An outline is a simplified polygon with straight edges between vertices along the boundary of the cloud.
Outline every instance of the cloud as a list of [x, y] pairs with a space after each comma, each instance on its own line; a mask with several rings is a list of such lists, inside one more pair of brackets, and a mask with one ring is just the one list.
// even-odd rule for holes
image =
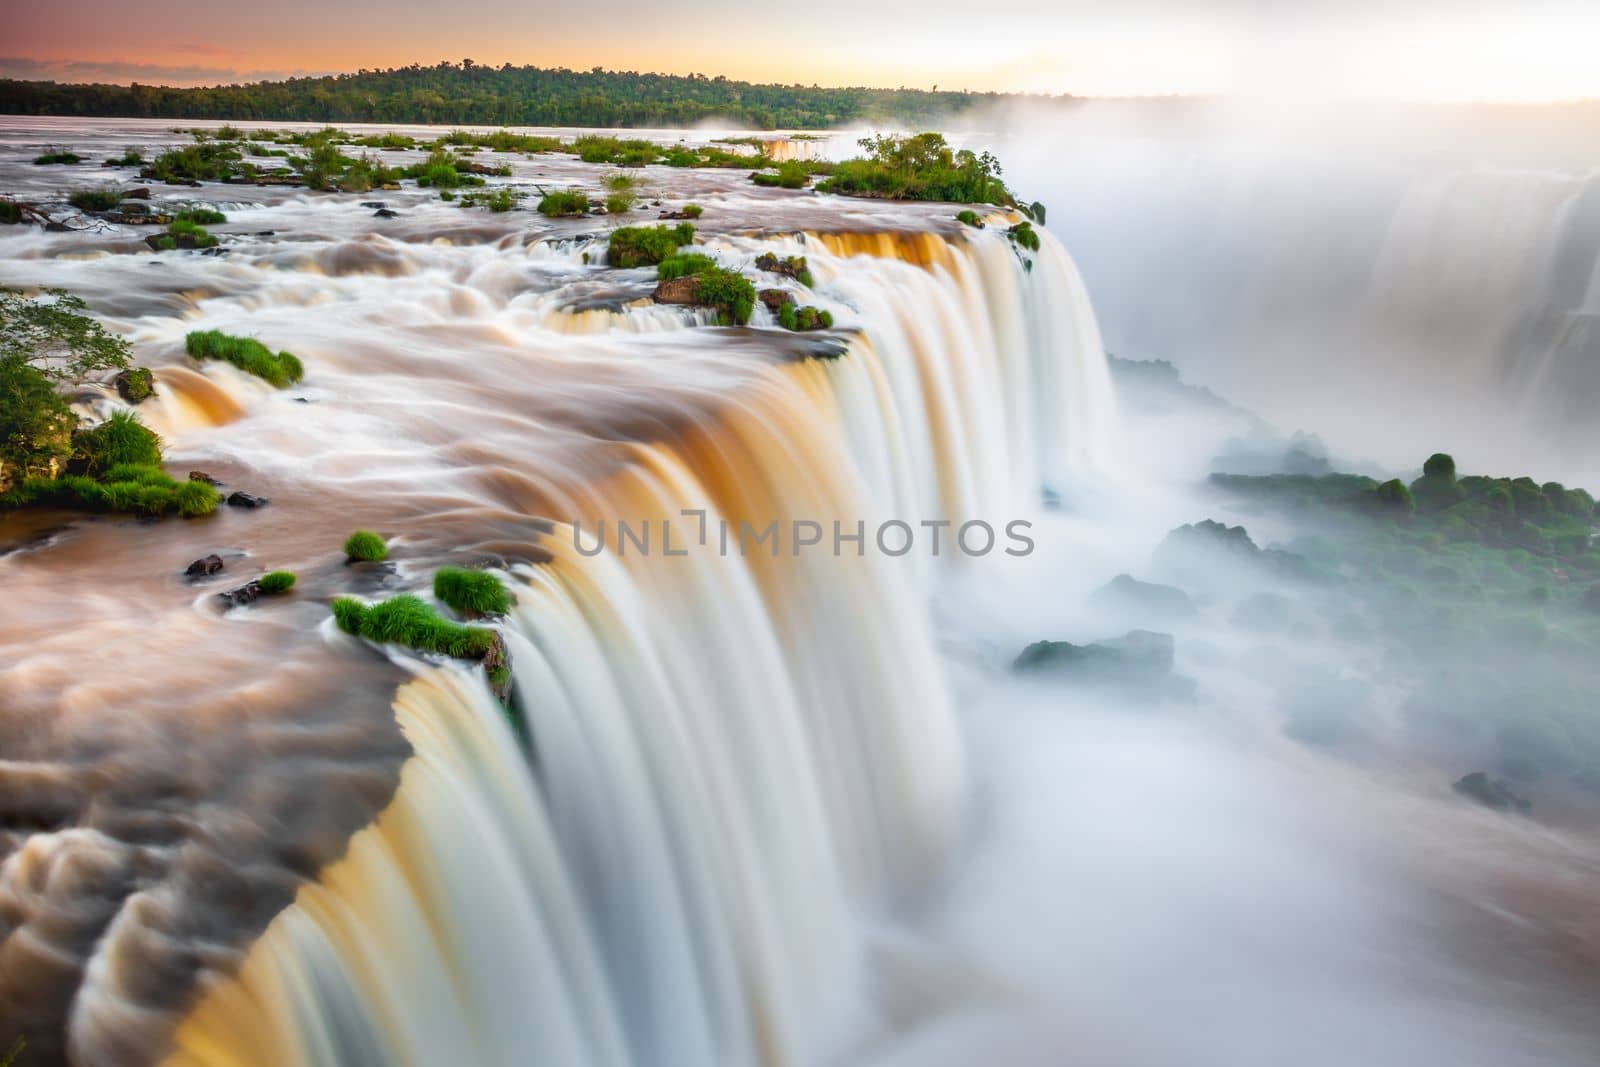
[[[0, 57], [0, 77], [67, 82], [102, 82], [120, 84], [133, 82], [168, 85], [204, 85], [275, 80], [326, 73], [322, 71], [253, 69], [244, 70], [233, 67], [196, 65], [168, 65], [110, 60], [46, 60], [23, 57]], [[183, 49], [213, 55], [208, 45], [183, 46]], [[220, 48], [213, 53], [219, 56], [232, 53]]]

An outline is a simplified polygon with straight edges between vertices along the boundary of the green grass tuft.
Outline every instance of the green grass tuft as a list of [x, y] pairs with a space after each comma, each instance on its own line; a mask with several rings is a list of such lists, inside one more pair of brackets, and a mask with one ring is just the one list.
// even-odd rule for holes
[[339, 597], [332, 601], [330, 607], [336, 623], [342, 631], [355, 636], [362, 636], [369, 609], [360, 601], [350, 597]]
[[123, 199], [121, 189], [109, 186], [74, 190], [69, 196], [69, 204], [83, 212], [109, 211], [115, 209]]
[[580, 190], [570, 190], [552, 192], [544, 195], [537, 206], [539, 212], [548, 217], [564, 217], [585, 215], [588, 211], [588, 197]]
[[486, 572], [457, 567], [443, 567], [434, 575], [433, 595], [459, 613], [480, 615], [495, 615], [507, 613], [513, 602], [511, 596], [499, 578]]
[[671, 256], [661, 261], [657, 266], [658, 280], [668, 280], [702, 273], [717, 266], [716, 261], [710, 257], [699, 253], [685, 253]]
[[264, 345], [252, 338], [227, 335], [215, 330], [190, 332], [187, 336], [185, 344], [188, 354], [199, 360], [222, 359], [280, 388], [300, 381], [304, 375], [303, 365], [293, 354], [286, 352], [273, 353]]
[[357, 530], [344, 541], [343, 549], [349, 560], [364, 562], [380, 562], [386, 559], [388, 554], [387, 546], [383, 538], [373, 532], [365, 530]]
[[224, 213], [210, 208], [201, 207], [186, 210], [175, 216], [178, 221], [186, 222], [201, 226], [225, 223], [227, 219]]
[[296, 581], [296, 576], [291, 572], [279, 570], [266, 573], [256, 580], [263, 593], [270, 594], [281, 594], [293, 587]]
[[465, 659], [482, 660], [498, 643], [498, 635], [489, 628], [462, 625], [443, 618], [421, 599], [411, 594], [401, 594], [369, 606], [345, 597], [334, 600], [332, 608], [337, 624], [346, 632], [380, 643], [393, 643], [419, 651]]
[[75, 434], [73, 440], [73, 455], [70, 465], [74, 472], [98, 478], [123, 465], [136, 465], [144, 467], [159, 467], [162, 457], [160, 437], [142, 423], [136, 413], [119, 411], [113, 413], [106, 421], [90, 429]]

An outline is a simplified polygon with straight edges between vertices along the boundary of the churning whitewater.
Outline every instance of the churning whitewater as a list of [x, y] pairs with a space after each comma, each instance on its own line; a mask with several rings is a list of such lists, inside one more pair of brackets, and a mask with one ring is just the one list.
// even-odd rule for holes
[[[1097, 325], [1072, 259], [1046, 231], [1035, 253], [921, 205], [869, 205], [769, 196], [720, 175], [652, 173], [656, 195], [705, 203], [701, 250], [742, 268], [764, 252], [808, 257], [812, 280], [773, 283], [833, 313], [833, 330], [790, 335], [759, 305], [750, 328], [708, 328], [707, 312], [648, 303], [653, 271], [600, 270], [605, 236], [567, 223], [488, 222], [418, 195], [388, 195], [402, 216], [381, 233], [353, 200], [251, 189], [220, 205], [237, 225], [223, 257], [131, 254], [137, 238], [23, 233], [0, 238], [0, 284], [51, 285], [70, 277], [156, 369], [157, 395], [140, 409], [176, 461], [271, 498], [259, 516], [226, 515], [211, 530], [88, 529], [71, 534], [141, 606], [136, 625], [108, 624], [97, 597], [52, 605], [52, 640], [16, 619], [0, 628], [0, 699], [23, 722], [45, 723], [63, 694], [72, 714], [16, 744], [0, 787], [46, 789], [77, 816], [70, 829], [34, 831], [0, 868], [5, 933], [0, 1021], [33, 1034], [61, 1025], [73, 1063], [332, 1064], [796, 1065], [823, 1062], [873, 1032], [866, 926], [915, 911], [948, 869], [966, 823], [969, 772], [925, 602], [953, 557], [887, 557], [870, 543], [837, 553], [730, 552], [690, 539], [682, 555], [624, 553], [615, 526], [701, 516], [712, 523], [1008, 522], [1085, 491], [1110, 459], [1114, 407]], [[341, 634], [322, 605], [349, 573], [326, 559], [329, 533], [368, 524], [393, 536], [394, 564], [360, 578], [364, 596], [406, 589], [441, 562], [490, 560], [518, 600], [500, 629], [515, 678], [509, 719], [480, 671], [441, 665]], [[218, 614], [207, 594], [167, 580], [177, 556], [207, 552], [219, 536], [236, 556], [300, 571], [308, 595], [282, 611]], [[185, 364], [183, 334], [208, 328], [267, 338], [306, 360], [305, 383], [280, 393], [222, 363]], [[43, 604], [59, 574], [61, 530], [48, 529], [0, 562], [11, 595]], [[116, 818], [82, 801], [115, 761], [125, 795]], [[172, 743], [206, 736], [204, 784]], [[606, 553], [579, 552], [573, 527], [609, 530]], [[580, 165], [540, 160], [527, 177], [572, 179]], [[225, 654], [193, 657], [202, 632], [227, 631]], [[125, 682], [133, 660], [182, 690]], [[76, 398], [101, 414], [120, 403], [108, 388]], [[191, 819], [170, 805], [174, 788], [196, 805]], [[122, 127], [115, 136], [160, 138], [152, 127]], [[271, 903], [242, 912], [242, 892]]]

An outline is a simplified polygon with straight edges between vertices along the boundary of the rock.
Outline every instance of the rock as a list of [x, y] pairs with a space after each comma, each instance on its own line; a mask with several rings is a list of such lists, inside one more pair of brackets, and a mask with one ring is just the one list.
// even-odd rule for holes
[[1455, 792], [1491, 809], [1506, 812], [1528, 813], [1531, 809], [1531, 802], [1514, 792], [1503, 780], [1495, 778], [1482, 771], [1476, 771], [1468, 774], [1454, 783], [1452, 787]]
[[257, 508], [267, 505], [270, 501], [266, 498], [239, 491], [235, 491], [226, 498], [226, 502], [229, 506], [245, 508]]
[[249, 604], [260, 598], [265, 593], [257, 580], [252, 580], [244, 585], [218, 594], [219, 599], [223, 602], [225, 609]]
[[44, 228], [46, 232], [60, 233], [63, 232], [70, 232], [70, 228], [63, 223], [58, 221], [51, 220], [46, 222]]
[[154, 383], [153, 373], [149, 368], [125, 368], [115, 376], [114, 383], [120, 396], [128, 403], [137, 404], [153, 395]]
[[399, 212], [393, 210], [385, 207], [380, 207], [374, 213], [374, 217], [383, 218], [394, 218], [399, 217]]
[[1184, 525], [1170, 532], [1164, 542], [1164, 546], [1177, 545], [1220, 549], [1228, 553], [1246, 558], [1254, 558], [1260, 551], [1243, 526], [1230, 527], [1214, 520], [1203, 520], [1198, 523]]
[[686, 305], [696, 304], [698, 289], [698, 278], [691, 275], [659, 282], [652, 295], [653, 300], [658, 303]]
[[213, 575], [224, 569], [224, 562], [220, 556], [215, 554], [209, 555], [192, 561], [184, 571], [187, 576], [196, 577]]
[[124, 225], [134, 225], [167, 226], [173, 221], [173, 217], [169, 215], [151, 213], [140, 211], [113, 211], [102, 213], [100, 217], [109, 222]]
[[385, 182], [380, 185], [380, 189], [384, 191], [400, 191], [402, 187], [398, 182]]
[[753, 262], [756, 268], [763, 271], [780, 274], [799, 280], [807, 271], [807, 262], [805, 257], [788, 257], [780, 258], [772, 253], [763, 253]]
[[190, 481], [199, 482], [214, 486], [220, 486], [224, 484], [204, 471], [192, 470], [188, 472], [187, 479]]
[[386, 201], [364, 201], [360, 203], [361, 207], [369, 209], [381, 209], [387, 206]]
[[177, 249], [193, 250], [198, 247], [194, 235], [185, 233], [186, 234], [148, 234], [144, 239], [147, 245], [154, 251], [162, 251], [163, 242], [169, 238], [173, 240]]
[[1127, 574], [1120, 574], [1091, 595], [1089, 603], [1096, 608], [1122, 613], [1131, 613], [1168, 620], [1185, 620], [1194, 618], [1198, 612], [1188, 594], [1177, 587], [1139, 581]]
[[266, 230], [264, 231], [257, 231], [252, 235], [259, 237], [270, 237], [275, 236], [275, 230]]
[[758, 297], [762, 304], [774, 311], [787, 304], [794, 304], [795, 300], [792, 294], [780, 289], [769, 288], [760, 290]]
[[146, 186], [136, 186], [123, 191], [121, 195], [123, 200], [149, 200], [151, 197], [151, 190]]

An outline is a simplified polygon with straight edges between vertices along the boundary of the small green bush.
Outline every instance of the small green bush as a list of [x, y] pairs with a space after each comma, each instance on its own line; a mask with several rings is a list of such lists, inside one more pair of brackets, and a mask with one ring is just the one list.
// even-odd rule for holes
[[69, 196], [69, 204], [83, 212], [108, 211], [115, 209], [123, 199], [121, 189], [109, 186], [99, 188], [74, 190]]
[[360, 601], [350, 597], [338, 597], [331, 602], [330, 607], [336, 623], [342, 631], [355, 636], [361, 636], [368, 612], [367, 606]]
[[486, 572], [457, 567], [443, 567], [434, 576], [433, 591], [437, 598], [459, 613], [479, 615], [495, 615], [507, 613], [512, 604], [512, 598], [501, 581], [495, 576]]
[[637, 196], [629, 191], [619, 191], [609, 194], [605, 201], [606, 210], [608, 214], [622, 214], [631, 211], [637, 202]]
[[281, 594], [293, 587], [296, 581], [296, 576], [291, 572], [279, 570], [266, 573], [256, 580], [263, 593], [270, 594]]
[[344, 541], [343, 549], [350, 561], [379, 562], [385, 560], [388, 554], [385, 540], [373, 531], [357, 530]]
[[137, 148], [128, 147], [121, 158], [109, 158], [103, 162], [105, 166], [118, 167], [126, 167], [141, 166], [144, 162], [142, 154]]
[[105, 476], [114, 469], [128, 465], [158, 467], [162, 459], [161, 440], [155, 432], [146, 427], [135, 413], [119, 410], [98, 426], [76, 433], [73, 438], [73, 455], [69, 466], [74, 472], [96, 477]]
[[780, 305], [777, 316], [781, 327], [794, 332], [798, 327], [798, 317], [795, 305], [788, 303]]
[[81, 157], [69, 151], [55, 150], [38, 156], [33, 161], [35, 165], [75, 164], [81, 162]]
[[280, 388], [300, 381], [304, 376], [303, 366], [293, 354], [285, 351], [274, 354], [256, 339], [223, 334], [216, 330], [190, 332], [184, 344], [189, 355], [199, 360], [222, 359]]
[[721, 325], [746, 325], [753, 311], [756, 295], [753, 284], [739, 273], [719, 267], [712, 267], [698, 273], [699, 280], [696, 292], [696, 302], [718, 309]]
[[1023, 221], [1010, 227], [1006, 232], [1007, 237], [1015, 244], [1031, 251], [1038, 252], [1041, 246], [1040, 238], [1029, 222]]
[[548, 217], [565, 217], [582, 215], [588, 213], [588, 197], [580, 190], [569, 190], [546, 193], [537, 206], [537, 211]]
[[758, 186], [769, 187], [779, 187], [787, 189], [802, 189], [810, 182], [810, 175], [804, 163], [791, 161], [780, 164], [776, 169], [776, 173], [758, 171], [751, 174], [750, 180]]
[[695, 203], [686, 203], [680, 210], [681, 214], [690, 219], [697, 219], [701, 217], [703, 213], [703, 207]]
[[978, 215], [973, 211], [969, 209], [965, 209], [957, 213], [956, 217], [958, 221], [970, 227], [981, 228], [982, 223]]
[[657, 265], [677, 252], [679, 248], [692, 243], [696, 231], [692, 224], [684, 222], [675, 226], [661, 225], [650, 227], [621, 227], [610, 234], [607, 250], [607, 262], [609, 266], [625, 269], [649, 265]]

